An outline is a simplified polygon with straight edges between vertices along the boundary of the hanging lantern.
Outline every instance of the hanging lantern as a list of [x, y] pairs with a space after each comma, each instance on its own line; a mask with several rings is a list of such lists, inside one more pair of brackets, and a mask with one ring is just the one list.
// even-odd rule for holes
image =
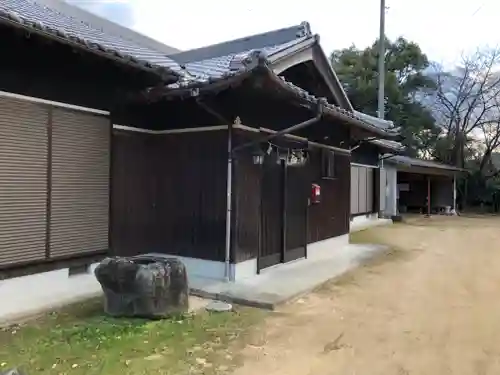
[[292, 166], [301, 166], [305, 164], [307, 160], [307, 155], [305, 151], [303, 150], [295, 150], [290, 153], [290, 154], [287, 160], [287, 165]]
[[253, 164], [258, 165], [262, 165], [264, 162], [264, 160], [266, 153], [259, 147], [255, 149], [252, 156], [253, 162]]

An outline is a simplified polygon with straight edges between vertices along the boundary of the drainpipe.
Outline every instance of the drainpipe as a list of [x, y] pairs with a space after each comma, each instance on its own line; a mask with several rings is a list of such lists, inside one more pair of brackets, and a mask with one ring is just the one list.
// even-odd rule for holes
[[[226, 191], [227, 197], [226, 208], [227, 206], [226, 217], [226, 227], [225, 250], [225, 281], [229, 282], [231, 278], [230, 275], [230, 261], [231, 239], [231, 231], [232, 209], [232, 167], [233, 163], [232, 148], [232, 134], [233, 124], [230, 122], [228, 122], [228, 135], [227, 150], [228, 154], [227, 173], [227, 187]], [[234, 282], [234, 276], [232, 279]]]
[[225, 281], [227, 282], [231, 281], [230, 268], [231, 233], [232, 205], [232, 173], [233, 157], [234, 153], [241, 150], [258, 144], [263, 143], [275, 138], [307, 127], [321, 120], [323, 113], [323, 104], [320, 102], [317, 103], [317, 114], [315, 117], [294, 125], [280, 131], [250, 142], [239, 145], [233, 148], [232, 143], [233, 123], [208, 106], [200, 100], [197, 100], [198, 105], [206, 111], [228, 125], [228, 150], [227, 180], [226, 225], [225, 252]]
[[227, 197], [226, 202], [226, 234], [225, 239], [224, 280], [228, 283], [231, 279], [230, 264], [231, 242], [231, 231], [232, 209], [232, 169], [233, 162], [232, 143], [233, 123], [216, 111], [200, 100], [198, 98], [197, 104], [206, 111], [218, 119], [224, 124], [227, 124], [228, 128], [227, 150], [228, 154], [227, 167], [227, 182], [226, 193]]
[[[379, 215], [378, 213], [379, 218], [385, 218], [385, 214], [387, 210], [386, 208], [387, 206], [387, 176], [383, 174], [384, 168], [384, 158], [380, 159], [379, 172], [379, 179], [378, 183], [379, 187], [378, 191], [379, 193], [377, 198], [379, 203]], [[380, 204], [381, 202], [381, 198], [382, 194], [384, 197], [384, 207], [382, 208]], [[384, 180], [381, 184], [380, 180], [383, 176]]]
[[243, 149], [263, 143], [267, 142], [275, 138], [292, 133], [293, 132], [307, 127], [321, 120], [323, 115], [323, 111], [321, 106], [319, 106], [317, 115], [313, 118], [294, 125], [282, 130], [263, 137], [253, 141], [236, 146], [232, 151], [234, 153]]

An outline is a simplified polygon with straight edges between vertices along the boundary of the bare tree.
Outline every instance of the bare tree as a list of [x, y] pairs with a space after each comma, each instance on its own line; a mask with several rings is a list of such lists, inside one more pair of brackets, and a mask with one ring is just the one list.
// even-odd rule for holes
[[[484, 174], [486, 174], [486, 170], [491, 160], [492, 153], [500, 146], [500, 115], [499, 111], [500, 107], [500, 102], [499, 98], [495, 98], [494, 100], [496, 104], [495, 111], [491, 115], [489, 121], [485, 121], [480, 125], [480, 129], [483, 142], [483, 149], [484, 151], [480, 159], [479, 170]], [[494, 174], [490, 174], [489, 178], [490, 177], [496, 176], [499, 172], [494, 170]]]
[[472, 55], [463, 57], [461, 64], [451, 71], [446, 71], [439, 67], [434, 66], [435, 71], [433, 75], [436, 83], [436, 89], [431, 96], [429, 104], [437, 121], [442, 128], [444, 138], [441, 143], [449, 147], [444, 150], [446, 161], [463, 168], [470, 143], [477, 139], [484, 144], [483, 152], [480, 158], [480, 167], [482, 172], [486, 167], [494, 150], [500, 146], [500, 101], [498, 97], [500, 93], [500, 49], [488, 49], [479, 51]]

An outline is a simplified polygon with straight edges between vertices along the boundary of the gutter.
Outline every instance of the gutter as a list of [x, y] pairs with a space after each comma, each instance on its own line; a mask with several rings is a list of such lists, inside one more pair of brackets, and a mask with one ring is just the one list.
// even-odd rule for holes
[[323, 112], [327, 115], [361, 128], [376, 134], [385, 139], [396, 139], [401, 136], [398, 132], [392, 134], [369, 123], [355, 117], [354, 113], [344, 109], [340, 108], [328, 103], [325, 98], [318, 98], [310, 94], [306, 91], [290, 82], [287, 82], [268, 68], [266, 71], [268, 79], [270, 80], [283, 89], [296, 95], [300, 99], [304, 101], [306, 105], [310, 107], [315, 105], [318, 101], [322, 101], [324, 109]]
[[276, 132], [252, 141], [245, 143], [233, 148], [232, 151], [233, 154], [246, 148], [251, 147], [255, 145], [267, 142], [275, 138], [282, 136], [287, 135], [295, 131], [308, 127], [321, 120], [323, 116], [323, 106], [321, 102], [317, 102], [316, 116], [308, 120], [298, 123], [280, 131]]
[[382, 161], [387, 159], [392, 158], [398, 155], [389, 154], [391, 155], [386, 155], [382, 157], [379, 158], [379, 161]]
[[[423, 165], [418, 163], [419, 159], [416, 159], [417, 162], [407, 161], [401, 161], [396, 159], [391, 161], [392, 164], [406, 167], [410, 168], [414, 167], [415, 168], [420, 168], [424, 169], [441, 171], [445, 171], [453, 173], [470, 173], [469, 170], [435, 162], [438, 165]], [[400, 155], [390, 154], [383, 157], [378, 160], [390, 159], [395, 157], [402, 156]], [[427, 160], [421, 160], [425, 162]], [[432, 162], [434, 161], [429, 161]]]
[[[244, 80], [253, 78], [260, 73], [264, 77], [289, 94], [293, 95], [300, 101], [303, 106], [308, 107], [312, 110], [317, 105], [318, 101], [322, 101], [323, 113], [353, 126], [356, 126], [375, 134], [384, 139], [396, 139], [401, 136], [399, 133], [389, 132], [359, 118], [352, 112], [328, 103], [325, 98], [319, 98], [311, 94], [290, 82], [285, 81], [281, 76], [276, 75], [270, 66], [266, 56], [259, 51], [253, 51], [253, 53], [240, 61], [234, 63], [234, 69], [223, 76], [211, 79], [207, 81], [197, 81], [186, 84], [181, 84], [177, 87], [164, 87], [159, 89], [158, 96], [173, 97], [198, 97], [203, 94], [211, 93], [223, 90], [233, 86], [240, 85]], [[149, 94], [154, 95], [156, 90], [152, 89]]]

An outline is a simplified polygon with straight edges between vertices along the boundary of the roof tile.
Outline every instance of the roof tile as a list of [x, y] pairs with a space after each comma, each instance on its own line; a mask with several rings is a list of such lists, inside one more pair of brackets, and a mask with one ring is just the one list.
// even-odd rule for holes
[[[254, 56], [262, 58], [269, 58], [273, 55], [304, 41], [310, 37], [306, 36], [283, 43], [275, 45], [263, 46], [257, 49], [253, 49], [242, 51], [238, 51], [225, 55], [213, 57], [205, 60], [188, 62], [184, 65], [188, 73], [193, 76], [194, 81], [198, 79], [204, 81], [210, 78], [218, 78], [223, 77], [232, 72], [243, 70], [245, 70], [248, 64], [244, 64], [246, 59], [250, 63], [254, 60]], [[171, 56], [175, 59], [176, 55]]]
[[308, 22], [304, 22], [299, 25], [258, 34], [220, 43], [169, 55], [175, 60], [181, 63], [186, 63], [196, 61], [208, 60], [222, 56], [227, 56], [248, 51], [286, 44], [297, 39], [311, 37], [313, 36], [311, 32]]
[[374, 125], [383, 129], [389, 129], [394, 127], [394, 123], [391, 121], [382, 119], [366, 114], [362, 112], [354, 110], [356, 111], [353, 112], [360, 117], [364, 118], [367, 121], [374, 124]]
[[[176, 54], [169, 55], [186, 69], [185, 78], [168, 86], [169, 90], [184, 89], [198, 89], [210, 84], [250, 71], [257, 66], [270, 65], [269, 59], [274, 55], [288, 50], [308, 40], [317, 41], [317, 36], [313, 35], [307, 22], [303, 22], [299, 25], [243, 38]], [[310, 103], [315, 103], [321, 100], [324, 104], [325, 110], [341, 116], [346, 119], [353, 119], [367, 128], [392, 134], [392, 126], [380, 126], [379, 121], [371, 121], [372, 117], [361, 113], [348, 111], [329, 103], [323, 98], [318, 98], [294, 84], [280, 77], [284, 86]], [[393, 124], [384, 120], [384, 125], [389, 124]]]
[[111, 55], [142, 64], [147, 67], [161, 68], [180, 75], [184, 72], [179, 64], [164, 54], [151, 48], [141, 46], [131, 41], [118, 36], [105, 33], [101, 30], [79, 20], [61, 13], [55, 10], [31, 0], [0, 0], [0, 17], [17, 23], [21, 25], [60, 37], [79, 44], [88, 49], [96, 49]]
[[[211, 84], [219, 83], [232, 77], [239, 76], [259, 66], [268, 66], [267, 59], [272, 53], [276, 53], [293, 45], [287, 42], [286, 47], [281, 45], [247, 51], [240, 53], [217, 57], [202, 61], [189, 63], [185, 65], [186, 73], [185, 77], [177, 82], [168, 86], [167, 95], [173, 95], [180, 90], [192, 90], [196, 93], [198, 89], [205, 88], [209, 88]], [[274, 76], [282, 86], [304, 100], [311, 104], [315, 104], [321, 101], [326, 112], [349, 121], [354, 120], [358, 125], [376, 132], [389, 135], [396, 134], [392, 129], [383, 129], [352, 112], [327, 102], [326, 98], [319, 98], [313, 95], [281, 76]], [[274, 73], [269, 68], [269, 72], [273, 77]], [[304, 39], [297, 39], [301, 41]]]

